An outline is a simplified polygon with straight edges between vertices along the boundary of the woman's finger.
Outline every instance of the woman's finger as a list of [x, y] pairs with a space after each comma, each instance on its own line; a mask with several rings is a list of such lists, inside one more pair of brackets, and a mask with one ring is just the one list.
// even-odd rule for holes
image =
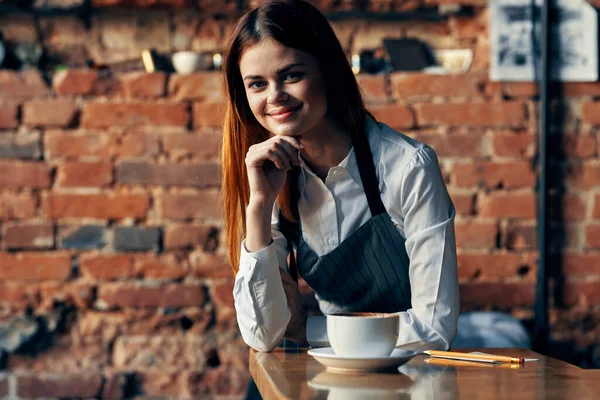
[[295, 147], [287, 141], [286, 140], [282, 140], [278, 142], [277, 141], [278, 146], [286, 153], [290, 160], [291, 164], [296, 165], [300, 165], [299, 152], [296, 147]]

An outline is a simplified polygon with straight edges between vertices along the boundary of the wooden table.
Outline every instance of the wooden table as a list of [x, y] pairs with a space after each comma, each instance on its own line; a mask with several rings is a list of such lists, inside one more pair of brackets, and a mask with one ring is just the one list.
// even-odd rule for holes
[[393, 373], [341, 374], [327, 372], [325, 368], [303, 350], [295, 351], [277, 349], [270, 353], [262, 353], [250, 350], [250, 371], [264, 399], [342, 399], [346, 400], [359, 399], [491, 399], [600, 399], [600, 370], [585, 370], [567, 363], [523, 349], [472, 349], [459, 351], [481, 351], [527, 358], [539, 358], [539, 361], [526, 363], [521, 366], [477, 364], [456, 361], [443, 364], [432, 364], [425, 361], [429, 356], [419, 355]]

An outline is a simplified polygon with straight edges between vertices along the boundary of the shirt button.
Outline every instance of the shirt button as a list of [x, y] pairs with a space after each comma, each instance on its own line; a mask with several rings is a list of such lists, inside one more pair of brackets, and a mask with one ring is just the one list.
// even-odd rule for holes
[[334, 239], [329, 239], [329, 244], [333, 246], [336, 245], [336, 240]]

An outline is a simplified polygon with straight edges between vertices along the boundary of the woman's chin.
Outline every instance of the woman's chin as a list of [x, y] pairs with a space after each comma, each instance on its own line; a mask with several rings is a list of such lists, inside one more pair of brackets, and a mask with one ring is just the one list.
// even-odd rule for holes
[[300, 128], [294, 124], [288, 124], [290, 125], [282, 124], [280, 125], [274, 126], [270, 131], [275, 135], [295, 137], [296, 136], [301, 136], [302, 132], [301, 129], [297, 129]]

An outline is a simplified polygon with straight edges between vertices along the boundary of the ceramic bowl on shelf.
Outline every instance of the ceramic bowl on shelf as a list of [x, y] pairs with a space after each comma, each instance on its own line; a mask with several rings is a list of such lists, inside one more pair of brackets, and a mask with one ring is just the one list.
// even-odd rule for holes
[[212, 69], [213, 65], [213, 58], [212, 54], [208, 54], [189, 51], [180, 51], [172, 54], [172, 63], [175, 70], [178, 74], [190, 74], [200, 70], [205, 70]]

